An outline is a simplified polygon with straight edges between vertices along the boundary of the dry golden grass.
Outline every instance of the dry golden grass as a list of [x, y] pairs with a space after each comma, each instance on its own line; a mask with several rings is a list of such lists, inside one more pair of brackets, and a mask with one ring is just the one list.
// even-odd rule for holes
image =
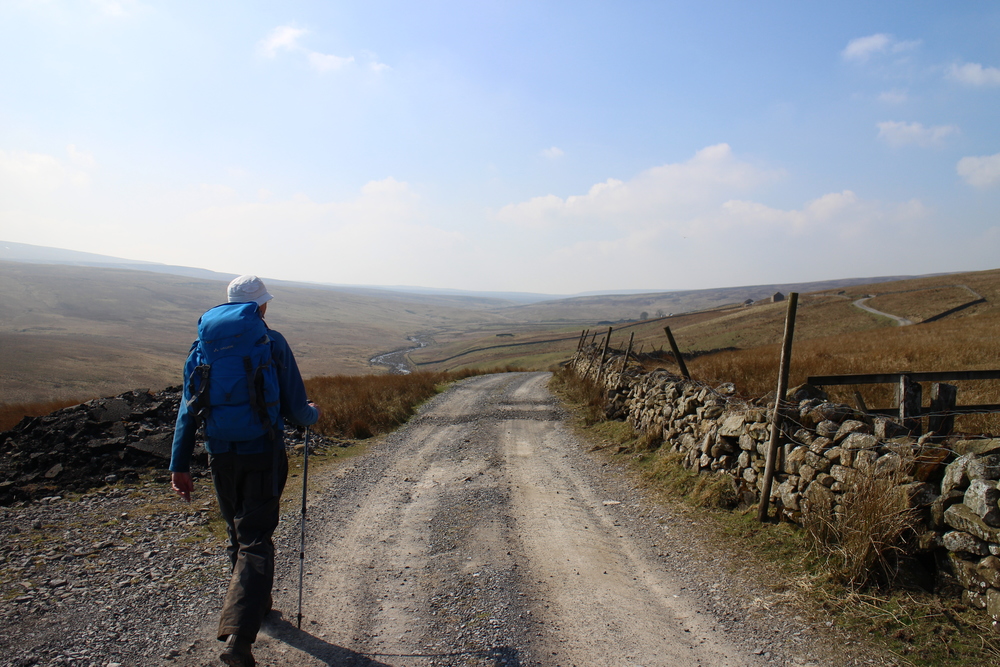
[[22, 404], [0, 404], [0, 431], [6, 431], [11, 429], [25, 417], [34, 417], [47, 415], [60, 409], [78, 404], [84, 400], [58, 400], [45, 402]]
[[337, 376], [311, 378], [305, 382], [308, 395], [321, 409], [322, 415], [316, 426], [317, 431], [327, 436], [363, 439], [392, 431], [412, 417], [419, 405], [437, 393], [444, 384], [472, 376], [492, 372], [505, 372], [519, 369], [506, 368], [485, 371], [435, 372], [421, 372], [404, 375]]
[[[978, 299], [965, 288], [954, 286], [943, 287], [911, 290], [881, 294], [868, 301], [867, 305], [878, 310], [903, 317], [915, 322], [920, 322]], [[969, 315], [977, 312], [970, 310]]]
[[[948, 371], [1000, 368], [1000, 310], [987, 314], [906, 327], [895, 327], [794, 342], [789, 386], [805, 382], [808, 376], [858, 373]], [[755, 397], [773, 392], [776, 385], [780, 350], [778, 344], [747, 350], [725, 352], [698, 358], [687, 363], [692, 375], [709, 383], [733, 382], [744, 396]], [[893, 408], [894, 394], [892, 385], [831, 386], [828, 391], [834, 400], [854, 404], [854, 391], [860, 392], [869, 408]], [[978, 381], [974, 382], [957, 382], [959, 405], [982, 404], [1000, 404], [1000, 381]], [[956, 428], [968, 432], [1000, 432], [1000, 418], [996, 415], [970, 415], [957, 417]], [[924, 389], [926, 406], [929, 388]]]

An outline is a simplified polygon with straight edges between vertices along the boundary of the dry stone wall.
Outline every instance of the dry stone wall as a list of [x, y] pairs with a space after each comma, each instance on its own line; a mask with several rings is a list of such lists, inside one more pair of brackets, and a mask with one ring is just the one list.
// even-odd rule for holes
[[[834, 516], [843, 510], [844, 494], [853, 489], [860, 476], [895, 480], [908, 505], [921, 517], [911, 543], [913, 551], [936, 565], [935, 588], [941, 595], [961, 594], [967, 604], [987, 610], [997, 624], [1000, 617], [1000, 438], [934, 440], [931, 436], [914, 437], [893, 420], [863, 414], [849, 406], [828, 401], [820, 389], [806, 385], [791, 389], [782, 404], [783, 418], [780, 450], [770, 499], [783, 519], [802, 524], [803, 512], [823, 507]], [[573, 361], [576, 372], [599, 381], [608, 390], [608, 417], [625, 419], [638, 431], [662, 435], [661, 450], [681, 454], [685, 466], [692, 471], [729, 474], [739, 497], [746, 505], [759, 503], [774, 406], [773, 396], [749, 402], [737, 396], [731, 383], [713, 387], [660, 370], [645, 372], [625, 367], [622, 353], [603, 354], [597, 346], [584, 347]]]

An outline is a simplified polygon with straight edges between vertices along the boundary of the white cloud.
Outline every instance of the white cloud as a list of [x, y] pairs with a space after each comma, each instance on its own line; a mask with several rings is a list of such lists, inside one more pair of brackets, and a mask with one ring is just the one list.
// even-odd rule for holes
[[92, 169], [96, 166], [96, 162], [92, 154], [79, 151], [74, 144], [69, 144], [67, 147], [67, 152], [71, 161], [80, 168]]
[[258, 44], [259, 51], [267, 57], [274, 58], [277, 54], [279, 50], [285, 50], [294, 51], [303, 49], [298, 44], [299, 38], [307, 33], [307, 30], [295, 28], [290, 26], [280, 26], [275, 28], [262, 40]]
[[989, 86], [996, 86], [1000, 85], [1000, 68], [992, 67], [986, 67], [977, 63], [966, 63], [962, 65], [953, 64], [948, 73], [950, 77], [964, 84], [978, 87]]
[[957, 173], [968, 183], [976, 187], [985, 188], [1000, 186], [1000, 153], [989, 156], [971, 156], [962, 158], [957, 164]]
[[622, 227], [636, 227], [661, 223], [664, 219], [677, 218], [714, 202], [719, 203], [733, 194], [779, 178], [783, 175], [781, 171], [764, 169], [736, 159], [727, 143], [701, 149], [688, 162], [663, 165], [646, 170], [627, 182], [612, 178], [592, 186], [586, 194], [569, 196], [564, 199], [550, 194], [503, 207], [497, 215], [502, 222], [530, 226], [610, 224]]
[[909, 123], [894, 121], [878, 122], [878, 138], [893, 146], [901, 146], [913, 144], [923, 147], [938, 146], [947, 138], [958, 133], [959, 129], [952, 125], [927, 127], [918, 122]]
[[354, 63], [354, 56], [343, 57], [315, 52], [308, 52], [307, 57], [311, 66], [318, 71], [323, 72], [340, 69], [346, 65]]
[[552, 147], [545, 149], [541, 151], [541, 155], [546, 158], [552, 160], [560, 158], [564, 156], [564, 151], [557, 147], [553, 146]]
[[[262, 40], [258, 44], [258, 51], [267, 58], [274, 58], [281, 50], [302, 54], [313, 69], [319, 72], [327, 72], [342, 69], [346, 66], [352, 65], [355, 61], [354, 56], [340, 56], [323, 53], [306, 48], [299, 43], [301, 37], [308, 34], [308, 30], [285, 26], [280, 26], [275, 28]], [[375, 63], [371, 68], [375, 71], [379, 71], [379, 68], [389, 68], [381, 63]]]
[[885, 33], [876, 34], [851, 40], [841, 53], [842, 58], [849, 61], [866, 62], [874, 55], [885, 53], [899, 53], [916, 48], [921, 44], [919, 40], [900, 41]]

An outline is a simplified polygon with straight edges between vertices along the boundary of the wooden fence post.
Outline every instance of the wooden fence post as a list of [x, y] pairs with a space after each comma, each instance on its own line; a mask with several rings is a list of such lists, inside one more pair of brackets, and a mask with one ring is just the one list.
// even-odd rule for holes
[[909, 376], [904, 374], [900, 378], [896, 391], [899, 413], [900, 424], [913, 435], [920, 436], [922, 430], [921, 415], [922, 389], [920, 384], [912, 380]]
[[630, 336], [629, 343], [622, 364], [619, 374], [618, 383], [620, 385], [622, 381], [626, 367], [628, 363], [631, 353], [633, 345], [635, 332], [633, 331]]
[[931, 414], [928, 418], [928, 431], [939, 437], [948, 436], [954, 427], [954, 415], [951, 411], [955, 408], [957, 401], [957, 386], [943, 383], [933, 383], [931, 388], [930, 409]]
[[585, 328], [584, 330], [582, 330], [580, 339], [579, 339], [577, 347], [577, 351], [579, 351], [583, 346], [586, 337], [587, 331]]
[[676, 362], [680, 370], [683, 377], [690, 380], [690, 375], [669, 327], [663, 327]]
[[597, 376], [597, 381], [599, 382], [603, 376], [603, 372], [611, 335], [612, 331], [612, 327], [609, 327], [603, 346], [600, 359]]
[[758, 512], [758, 519], [761, 523], [767, 520], [776, 459], [782, 419], [782, 405], [785, 401], [785, 396], [787, 389], [798, 297], [798, 293], [792, 291], [789, 295], [779, 369], [778, 385], [772, 417], [770, 437], [761, 492], [761, 496]]

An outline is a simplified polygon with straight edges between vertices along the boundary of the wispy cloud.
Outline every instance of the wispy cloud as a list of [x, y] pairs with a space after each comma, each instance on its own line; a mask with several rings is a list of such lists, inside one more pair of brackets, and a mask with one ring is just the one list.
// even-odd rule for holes
[[994, 67], [985, 67], [978, 63], [966, 63], [961, 65], [955, 64], [951, 66], [948, 73], [949, 77], [964, 84], [977, 87], [996, 86], [1000, 86], [1000, 68]]
[[340, 56], [323, 53], [306, 48], [300, 44], [300, 39], [310, 31], [288, 26], [280, 26], [275, 28], [263, 39], [258, 44], [258, 51], [267, 58], [275, 58], [281, 50], [301, 54], [313, 69], [319, 72], [327, 72], [341, 69], [354, 63], [356, 59], [352, 56]]
[[303, 49], [298, 43], [299, 38], [306, 34], [307, 30], [295, 28], [290, 26], [280, 26], [273, 29], [264, 39], [259, 42], [258, 47], [261, 53], [267, 57], [274, 58], [277, 54], [279, 50], [287, 50], [291, 51]]
[[542, 150], [541, 153], [542, 156], [548, 159], [553, 160], [560, 158], [564, 156], [564, 151], [558, 147], [552, 146], [552, 147]]
[[849, 61], [866, 62], [873, 56], [877, 54], [889, 53], [893, 54], [899, 53], [917, 48], [922, 43], [918, 40], [900, 41], [885, 32], [851, 40], [841, 53], [842, 58]]
[[354, 63], [354, 56], [343, 57], [315, 52], [309, 52], [307, 55], [310, 65], [318, 71], [323, 72], [340, 69], [345, 66]]
[[1000, 187], [1000, 153], [989, 156], [971, 156], [962, 158], [957, 164], [956, 168], [959, 175], [969, 184], [981, 188]]
[[927, 127], [918, 122], [911, 123], [894, 121], [878, 122], [878, 138], [893, 146], [915, 145], [923, 147], [939, 146], [943, 144], [945, 139], [960, 132], [957, 126], [950, 125]]

